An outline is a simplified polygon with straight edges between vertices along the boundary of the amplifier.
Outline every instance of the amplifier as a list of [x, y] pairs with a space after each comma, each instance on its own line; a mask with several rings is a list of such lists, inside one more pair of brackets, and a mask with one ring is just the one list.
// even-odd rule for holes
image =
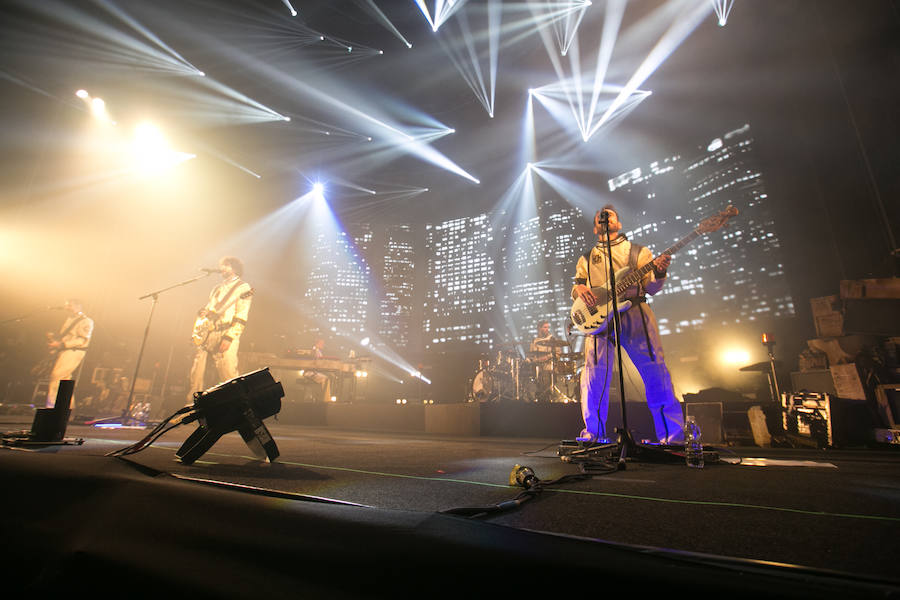
[[864, 401], [850, 400], [836, 397], [826, 393], [782, 393], [782, 415], [784, 431], [787, 435], [801, 441], [806, 440], [818, 447], [843, 447], [853, 445], [863, 445], [872, 439], [872, 431], [874, 427], [871, 416]]
[[900, 445], [900, 429], [884, 429], [876, 428], [874, 431], [874, 437], [876, 442], [889, 444]]

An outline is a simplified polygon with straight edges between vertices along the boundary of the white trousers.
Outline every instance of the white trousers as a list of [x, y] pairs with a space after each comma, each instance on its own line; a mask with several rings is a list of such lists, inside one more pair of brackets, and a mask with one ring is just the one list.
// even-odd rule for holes
[[[74, 373], [83, 360], [86, 353], [84, 350], [63, 350], [58, 356], [49, 376], [49, 384], [48, 393], [45, 406], [52, 409], [55, 405], [60, 380], [67, 379], [72, 379]], [[75, 406], [74, 392], [70, 404], [70, 408], [74, 410]]]
[[233, 340], [228, 349], [223, 353], [214, 352], [210, 353], [205, 346], [198, 347], [191, 369], [189, 379], [188, 404], [193, 403], [193, 393], [200, 391], [207, 389], [204, 383], [205, 373], [208, 358], [211, 354], [219, 379], [218, 384], [238, 377], [238, 340]]
[[[683, 443], [683, 415], [681, 406], [674, 392], [670, 374], [666, 366], [655, 315], [648, 305], [636, 305], [621, 314], [622, 334], [622, 347], [637, 369], [644, 383], [646, 400], [652, 416], [657, 440], [663, 443]], [[609, 399], [609, 392], [616, 356], [613, 340], [605, 334], [585, 338], [585, 366], [581, 382], [582, 411], [585, 427], [582, 435], [589, 434], [595, 438], [605, 436]]]

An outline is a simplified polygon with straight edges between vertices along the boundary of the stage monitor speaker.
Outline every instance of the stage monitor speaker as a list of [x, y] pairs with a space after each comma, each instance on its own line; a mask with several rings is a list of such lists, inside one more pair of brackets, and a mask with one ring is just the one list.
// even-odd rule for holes
[[40, 408], [36, 410], [29, 437], [32, 442], [60, 442], [64, 438], [70, 413], [70, 406], [75, 384], [74, 380], [61, 380], [59, 385], [54, 408]]

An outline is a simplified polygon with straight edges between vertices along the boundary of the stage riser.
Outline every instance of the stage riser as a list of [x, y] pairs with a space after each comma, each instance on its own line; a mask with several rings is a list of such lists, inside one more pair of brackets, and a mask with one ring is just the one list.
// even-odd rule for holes
[[[466, 403], [425, 405], [321, 404], [285, 402], [277, 420], [279, 424], [324, 427], [333, 427], [338, 429], [433, 434], [467, 437], [533, 437], [574, 438], [583, 427], [580, 405], [576, 403]], [[640, 438], [653, 438], [653, 425], [645, 403], [628, 402], [628, 427]], [[618, 406], [610, 407], [610, 413], [607, 431], [611, 433], [623, 424]]]

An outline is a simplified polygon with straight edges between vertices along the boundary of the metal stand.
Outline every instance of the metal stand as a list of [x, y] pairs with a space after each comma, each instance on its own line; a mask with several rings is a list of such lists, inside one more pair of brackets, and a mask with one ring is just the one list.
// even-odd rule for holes
[[149, 298], [153, 299], [144, 332], [143, 337], [131, 382], [129, 393], [123, 413], [120, 418], [102, 419], [94, 422], [94, 424], [111, 424], [121, 420], [122, 425], [144, 426], [144, 423], [138, 423], [132, 416], [134, 391], [151, 325], [154, 312], [158, 303], [159, 295], [170, 290], [187, 285], [211, 275], [213, 271], [210, 271], [181, 282], [144, 295], [137, 299], [142, 300]]
[[763, 333], [762, 338], [762, 342], [767, 348], [770, 366], [771, 389], [773, 393], [773, 401], [777, 404], [781, 402], [781, 396], [778, 382], [776, 366], [776, 362], [773, 350], [775, 342], [768, 333]]

